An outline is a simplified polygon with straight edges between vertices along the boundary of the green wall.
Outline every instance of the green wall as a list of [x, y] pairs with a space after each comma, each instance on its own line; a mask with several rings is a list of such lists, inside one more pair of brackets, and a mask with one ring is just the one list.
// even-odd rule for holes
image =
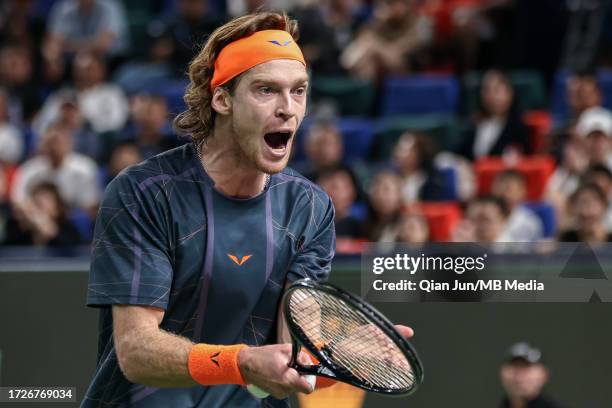
[[[500, 360], [509, 344], [519, 340], [527, 340], [541, 347], [551, 371], [548, 393], [569, 407], [610, 407], [612, 397], [612, 304], [516, 304], [434, 303], [420, 304], [387, 303], [374, 305], [394, 321], [411, 325], [417, 331], [413, 342], [425, 365], [425, 381], [418, 393], [406, 398], [386, 398], [368, 395], [366, 407], [496, 407], [501, 394], [497, 373]], [[3, 353], [0, 381], [1, 386], [77, 386], [79, 400], [83, 396], [95, 365], [98, 313], [84, 306], [87, 278], [86, 272], [0, 272], [0, 349]], [[338, 267], [332, 275], [332, 281], [357, 293], [359, 289], [359, 273], [355, 268]], [[24, 408], [39, 406], [21, 403], [15, 406]]]

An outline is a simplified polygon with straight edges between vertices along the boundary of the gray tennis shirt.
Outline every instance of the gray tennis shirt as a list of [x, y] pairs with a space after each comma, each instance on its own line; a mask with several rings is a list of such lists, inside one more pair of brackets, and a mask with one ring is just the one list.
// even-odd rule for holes
[[273, 175], [264, 192], [254, 198], [238, 199], [227, 197], [213, 188], [213, 182], [205, 172], [191, 143], [154, 157], [124, 171], [110, 183], [104, 195], [95, 227], [87, 301], [88, 306], [100, 307], [99, 349], [97, 368], [81, 407], [228, 407], [283, 406], [287, 403], [270, 398], [260, 401], [254, 398], [242, 387], [233, 385], [176, 389], [158, 389], [130, 383], [119, 368], [112, 337], [111, 305], [146, 305], [166, 310], [160, 328], [198, 342], [217, 344], [245, 343], [251, 345], [275, 344], [278, 305], [286, 282], [305, 277], [321, 280], [327, 279], [335, 249], [334, 210], [330, 199], [321, 189], [290, 169]]

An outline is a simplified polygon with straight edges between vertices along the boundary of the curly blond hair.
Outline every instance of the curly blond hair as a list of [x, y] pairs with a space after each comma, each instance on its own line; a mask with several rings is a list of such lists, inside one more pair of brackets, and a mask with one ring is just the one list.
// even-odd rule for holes
[[[257, 12], [239, 17], [218, 28], [213, 32], [200, 52], [191, 62], [189, 66], [189, 73], [190, 83], [187, 88], [184, 98], [187, 109], [176, 117], [173, 122], [174, 129], [177, 133], [190, 136], [199, 152], [213, 129], [215, 117], [215, 113], [211, 106], [212, 94], [210, 84], [214, 71], [214, 63], [221, 50], [230, 43], [259, 31], [272, 29], [288, 31], [297, 43], [299, 37], [298, 24], [296, 20], [290, 19], [285, 13], [269, 12]], [[238, 77], [223, 86], [231, 93], [237, 81]]]

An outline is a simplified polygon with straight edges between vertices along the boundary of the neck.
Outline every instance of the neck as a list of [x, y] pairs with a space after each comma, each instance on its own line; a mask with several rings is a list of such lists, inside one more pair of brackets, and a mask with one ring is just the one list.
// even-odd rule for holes
[[525, 408], [527, 407], [527, 403], [525, 399], [518, 397], [511, 397], [509, 398], [510, 406], [512, 408]]
[[219, 132], [215, 126], [215, 131], [210, 135], [200, 154], [200, 158], [205, 170], [209, 176], [213, 180], [215, 189], [230, 197], [247, 198], [253, 197], [261, 193], [265, 187], [268, 175], [262, 171], [256, 168], [250, 160], [246, 158], [232, 136], [226, 132]]

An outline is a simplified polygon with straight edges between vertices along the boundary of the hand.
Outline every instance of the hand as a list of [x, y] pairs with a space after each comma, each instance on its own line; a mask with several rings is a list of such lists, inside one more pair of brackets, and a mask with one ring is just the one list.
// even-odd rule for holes
[[[238, 355], [238, 365], [246, 383], [255, 385], [268, 393], [278, 399], [283, 399], [296, 392], [300, 392], [310, 394], [313, 390], [307, 380], [303, 377], [294, 369], [289, 367], [292, 348], [291, 344], [278, 344], [259, 347], [248, 347], [241, 350]], [[310, 357], [305, 352], [301, 352], [298, 356], [298, 363], [302, 365], [312, 365]]]

